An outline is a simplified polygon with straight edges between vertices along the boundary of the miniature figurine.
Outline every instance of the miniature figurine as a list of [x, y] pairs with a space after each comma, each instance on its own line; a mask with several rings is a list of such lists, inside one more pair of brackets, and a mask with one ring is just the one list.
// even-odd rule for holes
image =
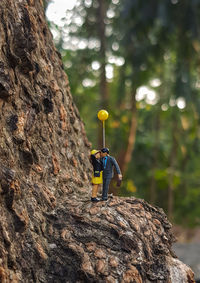
[[98, 197], [97, 199], [97, 194], [99, 186], [99, 185], [103, 183], [103, 165], [102, 161], [100, 157], [101, 157], [101, 151], [95, 150], [95, 149], [91, 151], [91, 162], [93, 166], [92, 184], [92, 192], [91, 201], [93, 202], [97, 202], [101, 200]]
[[108, 148], [104, 148], [102, 149], [101, 150], [101, 155], [103, 163], [103, 187], [102, 196], [102, 200], [105, 201], [108, 199], [108, 195], [109, 185], [114, 174], [113, 169], [114, 166], [116, 171], [117, 171], [118, 177], [118, 182], [120, 182], [121, 184], [122, 176], [121, 171], [117, 162], [114, 157], [110, 156], [109, 154], [109, 150]]

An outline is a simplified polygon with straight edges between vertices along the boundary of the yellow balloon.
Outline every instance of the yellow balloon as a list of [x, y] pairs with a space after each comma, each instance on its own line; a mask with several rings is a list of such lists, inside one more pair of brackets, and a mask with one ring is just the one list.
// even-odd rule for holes
[[101, 110], [97, 113], [99, 114], [97, 115], [99, 120], [103, 121], [107, 120], [109, 115], [107, 111], [105, 110]]

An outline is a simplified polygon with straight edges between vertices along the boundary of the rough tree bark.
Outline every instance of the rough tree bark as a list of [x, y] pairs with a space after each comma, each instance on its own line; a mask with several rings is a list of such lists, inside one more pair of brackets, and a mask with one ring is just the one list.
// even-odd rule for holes
[[171, 249], [172, 240], [171, 226], [162, 210], [151, 206], [144, 201], [133, 198], [116, 198], [96, 204], [89, 203], [90, 188], [89, 182], [91, 170], [88, 158], [90, 145], [85, 134], [84, 127], [72, 99], [67, 78], [63, 70], [61, 60], [53, 45], [52, 38], [46, 24], [41, 0], [0, 0], [0, 7], [0, 122], [0, 281], [5, 283], [10, 282], [112, 282], [193, 282], [193, 272], [175, 257]]

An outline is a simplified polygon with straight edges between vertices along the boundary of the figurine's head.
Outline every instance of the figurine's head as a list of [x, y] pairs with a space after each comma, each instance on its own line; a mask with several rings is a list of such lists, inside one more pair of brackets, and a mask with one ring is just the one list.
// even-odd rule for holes
[[101, 157], [104, 157], [108, 155], [109, 153], [109, 149], [108, 148], [105, 148], [101, 149]]
[[91, 152], [91, 155], [95, 155], [96, 158], [100, 158], [100, 150], [93, 149]]

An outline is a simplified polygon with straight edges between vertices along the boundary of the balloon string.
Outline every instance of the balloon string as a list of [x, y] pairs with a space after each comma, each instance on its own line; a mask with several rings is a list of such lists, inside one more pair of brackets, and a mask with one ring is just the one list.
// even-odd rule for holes
[[103, 119], [103, 149], [105, 146], [105, 121]]

